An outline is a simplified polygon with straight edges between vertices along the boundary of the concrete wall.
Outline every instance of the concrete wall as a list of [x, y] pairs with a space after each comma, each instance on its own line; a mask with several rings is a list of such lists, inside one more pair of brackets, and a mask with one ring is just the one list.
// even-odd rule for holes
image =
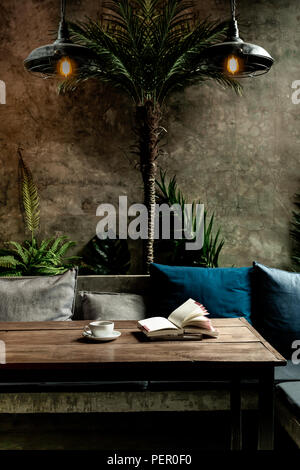
[[[171, 175], [175, 174], [182, 188], [190, 198], [200, 198], [210, 211], [214, 211], [226, 241], [221, 260], [222, 265], [248, 265], [255, 259], [270, 265], [285, 267], [290, 264], [289, 224], [294, 192], [300, 191], [299, 120], [300, 106], [291, 102], [292, 82], [300, 78], [299, 48], [300, 44], [300, 17], [297, 0], [240, 0], [238, 4], [240, 16], [243, 20], [242, 37], [265, 47], [276, 58], [276, 64], [268, 75], [252, 80], [244, 80], [244, 96], [240, 98], [213, 83], [187, 89], [184, 93], [173, 95], [168, 101], [164, 124], [168, 130], [167, 141], [168, 158], [163, 158], [159, 164]], [[33, 48], [52, 42], [53, 34], [57, 27], [59, 0], [2, 0], [0, 22], [0, 79], [7, 83], [7, 105], [0, 105], [0, 242], [11, 239], [23, 240], [24, 231], [18, 203], [17, 178], [17, 146], [22, 145], [24, 157], [31, 167], [40, 190], [42, 218], [42, 235], [68, 234], [82, 246], [94, 235], [97, 220], [95, 213], [98, 204], [104, 202], [118, 203], [118, 195], [128, 195], [129, 203], [142, 202], [142, 185], [140, 175], [130, 154], [130, 146], [134, 140], [131, 128], [133, 120], [131, 102], [113, 90], [104, 90], [102, 86], [89, 83], [70, 97], [57, 96], [55, 81], [38, 79], [24, 71], [22, 61]], [[68, 0], [68, 15], [69, 19], [83, 19], [85, 14], [94, 17], [100, 10], [101, 2], [95, 1]], [[197, 7], [202, 15], [220, 19], [228, 16], [228, 0], [197, 0]], [[134, 259], [132, 272], [141, 272], [139, 244], [131, 243]]]

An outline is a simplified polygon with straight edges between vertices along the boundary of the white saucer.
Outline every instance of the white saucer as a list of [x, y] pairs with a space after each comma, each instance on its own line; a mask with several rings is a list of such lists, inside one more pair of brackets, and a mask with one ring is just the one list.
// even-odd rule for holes
[[90, 334], [85, 331], [83, 331], [82, 335], [86, 338], [92, 341], [106, 342], [114, 340], [121, 336], [121, 332], [114, 330], [110, 336], [107, 336], [97, 337]]

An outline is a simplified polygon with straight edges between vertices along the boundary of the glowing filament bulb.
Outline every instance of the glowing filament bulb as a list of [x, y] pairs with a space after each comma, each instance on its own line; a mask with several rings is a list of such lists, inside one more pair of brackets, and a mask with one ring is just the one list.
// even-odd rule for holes
[[72, 64], [70, 60], [67, 58], [65, 57], [61, 59], [59, 63], [59, 72], [63, 77], [67, 77], [71, 75], [72, 73]]
[[227, 60], [227, 71], [232, 74], [234, 74], [238, 72], [239, 70], [239, 64], [238, 59], [234, 56], [230, 56]]

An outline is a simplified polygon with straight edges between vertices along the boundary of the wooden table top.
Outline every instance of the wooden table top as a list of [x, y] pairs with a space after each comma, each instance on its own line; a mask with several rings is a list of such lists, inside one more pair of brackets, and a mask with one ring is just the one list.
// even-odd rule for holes
[[99, 367], [110, 364], [129, 365], [137, 364], [146, 366], [150, 364], [179, 365], [193, 364], [210, 365], [216, 364], [246, 366], [257, 366], [262, 365], [279, 366], [287, 364], [285, 359], [257, 333], [244, 319], [234, 318], [232, 319], [212, 319], [213, 324], [219, 331], [219, 338], [208, 338], [201, 341], [150, 341], [137, 329], [135, 321], [115, 321], [115, 329], [121, 331], [122, 335], [115, 341], [104, 343], [87, 341], [82, 336], [82, 330], [87, 321], [53, 322], [0, 322], [0, 340], [4, 341], [6, 349], [6, 364], [0, 364], [0, 369], [6, 369], [55, 368], [68, 368]]

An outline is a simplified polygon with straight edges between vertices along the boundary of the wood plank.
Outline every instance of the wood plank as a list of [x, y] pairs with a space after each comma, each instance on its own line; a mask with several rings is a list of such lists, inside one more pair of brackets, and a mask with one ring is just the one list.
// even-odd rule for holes
[[[116, 391], [86, 392], [58, 392], [60, 391], [25, 393], [6, 393], [0, 394], [0, 413], [6, 414], [15, 413], [97, 413], [143, 412], [190, 411], [222, 411], [230, 409], [229, 391], [225, 388], [219, 389], [210, 388], [209, 390], [161, 391]], [[257, 394], [253, 391], [244, 390], [242, 394], [242, 409], [255, 410], [258, 406]]]
[[[223, 326], [218, 328], [219, 334], [218, 338], [213, 339], [214, 342], [260, 342], [260, 340], [255, 336], [253, 334], [246, 326], [235, 327], [229, 326]], [[212, 339], [208, 338], [203, 338], [203, 342], [212, 341]]]
[[[80, 321], [45, 321], [37, 322], [0, 322], [0, 331], [10, 331], [43, 330], [82, 330], [84, 326], [90, 322], [86, 320]], [[136, 321], [119, 321], [115, 323], [116, 330], [118, 327], [123, 329], [136, 327]]]
[[277, 364], [275, 356], [260, 343], [227, 343], [181, 342], [147, 342], [132, 344], [121, 343], [117, 341], [109, 343], [88, 343], [77, 339], [63, 345], [51, 344], [31, 341], [26, 343], [20, 339], [19, 343], [6, 342], [6, 364], [0, 366], [6, 368], [14, 364], [47, 364], [64, 363], [68, 364], [97, 363], [158, 363], [183, 362], [187, 363], [204, 362], [236, 363], [240, 364], [261, 363]]
[[[12, 348], [18, 348], [20, 341], [24, 345], [28, 344], [33, 347], [42, 345], [53, 346], [58, 346], [73, 345], [79, 342], [87, 344], [91, 347], [99, 347], [100, 343], [92, 342], [89, 341], [82, 336], [82, 327], [80, 330], [76, 329], [64, 330], [34, 330], [30, 331], [26, 330], [22, 331], [15, 331], [0, 332], [0, 340], [2, 340]], [[140, 344], [143, 340], [148, 342], [147, 338], [143, 338], [142, 333], [136, 330], [128, 329], [122, 329], [122, 334], [117, 340], [118, 343], [125, 344]], [[106, 347], [109, 345], [106, 342]]]
[[[51, 345], [65, 345], [66, 342], [70, 344], [79, 339], [82, 338], [82, 328], [80, 329], [68, 329], [52, 330], [48, 329], [38, 330], [24, 330], [0, 331], [0, 340], [1, 340], [12, 345], [18, 345], [20, 341], [22, 337], [22, 342], [29, 343], [32, 345], [47, 344]], [[220, 335], [216, 338], [203, 337], [202, 343], [230, 343], [253, 342], [259, 342], [259, 339], [254, 336], [247, 327], [236, 328], [228, 327], [224, 327], [220, 329]], [[148, 342], [152, 341], [143, 336], [141, 332], [136, 329], [131, 329], [120, 329], [122, 334], [118, 340], [118, 343], [134, 344]], [[155, 342], [159, 343], [163, 341], [156, 340]]]
[[284, 364], [285, 360], [271, 349], [265, 346], [265, 341], [246, 323], [236, 319], [233, 327], [231, 320], [224, 319], [223, 324], [218, 327], [220, 334], [219, 339], [209, 338], [199, 341], [149, 341], [136, 327], [136, 322], [130, 321], [116, 322], [116, 327], [123, 333], [117, 341], [106, 343], [87, 342], [81, 335], [82, 328], [87, 322], [37, 322], [8, 325], [9, 328], [0, 330], [0, 340], [4, 341], [6, 348], [6, 363], [1, 368], [21, 368], [25, 364], [45, 364], [43, 366], [59, 364], [59, 367], [73, 365], [94, 364], [157, 363], [163, 364], [174, 363], [188, 363], [192, 364], [196, 362], [247, 365], [260, 364], [279, 365]]
[[287, 362], [285, 358], [269, 343], [262, 337], [254, 327], [247, 322], [244, 318], [240, 318], [240, 321], [248, 327], [248, 328], [253, 334], [255, 336], [261, 341], [264, 346], [276, 356], [278, 360], [282, 361], [282, 365], [286, 365]]
[[[9, 331], [36, 330], [47, 329], [56, 330], [65, 329], [63, 330], [81, 329], [90, 322], [87, 320], [82, 320], [78, 321], [52, 321], [30, 322], [0, 322], [0, 331]], [[226, 319], [212, 319], [212, 323], [217, 329], [224, 326], [229, 327], [241, 327], [241, 322], [239, 318], [230, 318]], [[125, 329], [129, 328], [130, 329], [136, 328], [136, 321], [132, 320], [115, 320], [115, 329], [121, 329], [119, 328]]]

